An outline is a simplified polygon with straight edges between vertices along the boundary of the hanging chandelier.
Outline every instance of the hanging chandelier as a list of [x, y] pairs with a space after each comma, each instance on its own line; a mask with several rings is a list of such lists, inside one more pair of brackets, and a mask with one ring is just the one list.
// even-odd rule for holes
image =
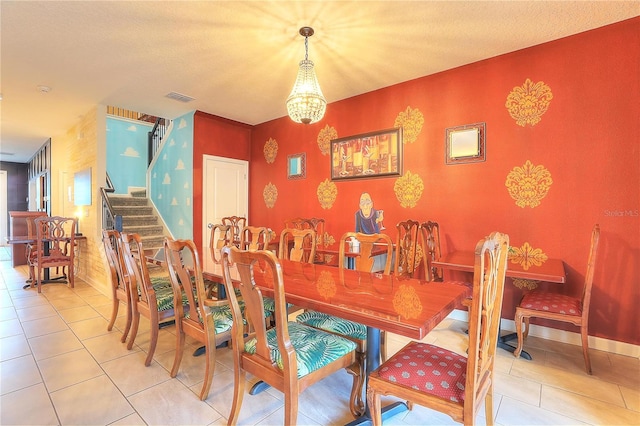
[[317, 122], [323, 118], [326, 108], [326, 102], [319, 85], [314, 69], [314, 65], [312, 61], [308, 59], [308, 38], [314, 34], [314, 30], [310, 27], [302, 27], [299, 31], [300, 35], [305, 36], [305, 59], [299, 63], [299, 69], [294, 86], [286, 102], [288, 114], [293, 121], [298, 123], [309, 124]]

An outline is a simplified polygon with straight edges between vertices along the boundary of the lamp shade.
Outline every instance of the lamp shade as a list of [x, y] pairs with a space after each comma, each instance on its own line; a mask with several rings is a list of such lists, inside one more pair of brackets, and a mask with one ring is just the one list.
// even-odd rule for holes
[[298, 123], [309, 124], [317, 122], [323, 118], [326, 110], [326, 102], [319, 85], [314, 69], [314, 65], [311, 60], [305, 59], [300, 62], [298, 74], [293, 88], [286, 102], [288, 114], [293, 121]]

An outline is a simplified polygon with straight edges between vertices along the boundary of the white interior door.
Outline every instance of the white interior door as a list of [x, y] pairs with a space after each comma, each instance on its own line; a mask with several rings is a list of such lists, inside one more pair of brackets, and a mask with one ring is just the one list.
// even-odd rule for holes
[[247, 218], [247, 224], [249, 223], [248, 212], [248, 161], [205, 155], [203, 155], [203, 231], [203, 248], [208, 247], [210, 236], [209, 224], [220, 224], [222, 218], [228, 216], [241, 216]]
[[7, 230], [8, 216], [8, 206], [7, 208], [8, 201], [7, 196], [8, 192], [7, 181], [7, 171], [0, 171], [0, 245], [6, 245]]

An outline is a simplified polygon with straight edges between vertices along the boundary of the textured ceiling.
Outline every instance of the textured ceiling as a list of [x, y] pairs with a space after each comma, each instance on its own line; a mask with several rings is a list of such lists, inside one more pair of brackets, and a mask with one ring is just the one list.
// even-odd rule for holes
[[[315, 62], [317, 75], [328, 103], [376, 89], [535, 45], [640, 15], [639, 1], [209, 1], [205, 2], [77, 1], [0, 1], [1, 41], [0, 161], [26, 162], [48, 138], [63, 134], [95, 104], [111, 105], [170, 118], [196, 109], [252, 125], [287, 115], [284, 102], [295, 80], [298, 62], [304, 57], [304, 41], [297, 29], [308, 24], [316, 30], [309, 40], [309, 58]], [[172, 90], [196, 99], [184, 104], [164, 97]], [[52, 87], [46, 94], [37, 90], [38, 84]]]

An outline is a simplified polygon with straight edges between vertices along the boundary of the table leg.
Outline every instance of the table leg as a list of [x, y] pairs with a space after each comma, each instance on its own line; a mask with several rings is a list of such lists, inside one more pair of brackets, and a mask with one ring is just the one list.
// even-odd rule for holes
[[[379, 366], [381, 361], [380, 346], [380, 330], [372, 327], [367, 327], [367, 354], [365, 370], [365, 382], [364, 386], [366, 396], [366, 389], [368, 380], [368, 374]], [[396, 402], [382, 408], [382, 421], [407, 410], [409, 410], [405, 402]], [[372, 424], [371, 415], [366, 398], [365, 400], [365, 413], [351, 422], [346, 425], [348, 426]]]

